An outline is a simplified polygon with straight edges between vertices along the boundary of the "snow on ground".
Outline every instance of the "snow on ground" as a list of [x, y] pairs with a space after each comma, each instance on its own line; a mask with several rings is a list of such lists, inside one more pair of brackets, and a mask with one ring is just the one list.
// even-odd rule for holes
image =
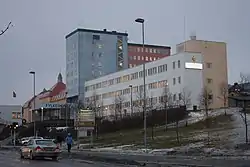
[[[225, 152], [230, 150], [221, 150], [213, 148], [204, 148], [204, 143], [202, 142], [198, 142], [200, 143], [195, 143], [189, 144], [185, 146], [173, 148], [163, 149], [148, 149], [146, 150], [142, 148], [137, 148], [133, 145], [124, 145], [111, 147], [95, 148], [89, 150], [94, 151], [102, 152], [100, 151], [109, 152], [130, 153], [142, 153], [146, 152], [152, 154], [171, 154], [177, 152], [185, 152], [183, 153], [192, 152], [199, 152], [201, 151], [207, 154], [223, 154], [220, 152]], [[206, 118], [205, 113], [206, 112], [190, 112], [189, 117], [185, 120], [180, 121], [179, 125], [182, 126], [186, 126], [186, 122], [187, 120], [189, 125], [190, 124], [196, 123]], [[221, 115], [225, 113], [224, 109], [220, 109], [213, 111], [209, 111], [209, 117], [215, 117]], [[237, 108], [231, 108], [226, 110], [227, 114], [236, 114], [240, 110]], [[203, 138], [206, 137], [206, 134], [198, 134], [200, 135], [195, 137], [199, 138]], [[168, 125], [169, 128], [175, 127], [175, 123], [173, 123]]]
[[[243, 150], [237, 150], [233, 147], [225, 148], [214, 148], [216, 147], [207, 148], [203, 142], [198, 142], [194, 143], [191, 143], [187, 145], [179, 147], [170, 148], [164, 149], [150, 149], [138, 148], [138, 146], [132, 145], [123, 145], [111, 147], [106, 147], [87, 149], [91, 151], [106, 152], [113, 152], [121, 154], [125, 153], [134, 154], [145, 154], [145, 153], [153, 155], [172, 154], [186, 154], [184, 155], [193, 154], [203, 155], [224, 156], [231, 156], [250, 155], [250, 151], [246, 150], [242, 151]], [[230, 108], [226, 110], [226, 114], [233, 114], [233, 119], [232, 123], [233, 125], [232, 129], [227, 129], [220, 131], [212, 137], [217, 138], [224, 140], [226, 139], [234, 144], [233, 146], [244, 143], [245, 141], [245, 126], [241, 116], [239, 113], [240, 109], [238, 108]], [[191, 112], [186, 120], [180, 121], [180, 126], [185, 126], [187, 120], [189, 124], [193, 124], [205, 119], [205, 112]], [[215, 117], [221, 115], [225, 113], [225, 109], [217, 109], [219, 110], [209, 112], [209, 117]], [[207, 136], [201, 133], [193, 137], [199, 138], [203, 138]], [[176, 126], [174, 123], [167, 125], [171, 128]], [[247, 114], [248, 123], [250, 123], [250, 115]], [[80, 150], [84, 150], [85, 144], [84, 146], [80, 146]], [[250, 135], [250, 127], [248, 131]]]

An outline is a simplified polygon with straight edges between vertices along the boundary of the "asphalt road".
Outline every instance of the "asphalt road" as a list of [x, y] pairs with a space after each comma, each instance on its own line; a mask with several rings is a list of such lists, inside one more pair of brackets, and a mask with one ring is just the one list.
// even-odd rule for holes
[[[5, 150], [7, 151], [0, 151], [0, 166], [3, 167], [46, 167], [108, 167], [119, 167], [120, 165], [116, 164], [110, 164], [106, 163], [89, 161], [83, 160], [77, 160], [65, 158], [61, 159], [58, 160], [60, 161], [53, 161], [49, 159], [42, 160], [44, 159], [38, 160], [30, 160], [26, 159], [24, 160], [20, 159], [19, 155], [17, 152], [13, 151], [9, 151]], [[121, 166], [125, 166], [123, 165], [121, 165]]]
[[[135, 162], [139, 162], [141, 164], [145, 163], [147, 167], [153, 165], [158, 166], [155, 164], [157, 164], [161, 166], [176, 166], [209, 167], [250, 167], [250, 158], [244, 159], [241, 158], [243, 157], [213, 157], [191, 156], [184, 156], [154, 155], [150, 155], [128, 154], [110, 153], [96, 152], [85, 151], [83, 152], [79, 152], [71, 155], [76, 159], [80, 159], [83, 158], [86, 160], [93, 160], [98, 161], [102, 160], [102, 161], [106, 160], [108, 163], [108, 161], [112, 161], [121, 162], [126, 162], [131, 165]], [[135, 164], [133, 165], [138, 165], [139, 164]]]

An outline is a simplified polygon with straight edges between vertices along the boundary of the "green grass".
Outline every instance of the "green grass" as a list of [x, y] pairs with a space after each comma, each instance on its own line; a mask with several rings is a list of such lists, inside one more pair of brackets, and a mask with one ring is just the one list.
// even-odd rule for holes
[[[166, 131], [164, 127], [158, 128], [154, 128], [153, 133], [153, 139], [152, 136], [152, 128], [150, 127], [147, 128], [147, 142], [150, 148], [166, 148], [184, 145], [201, 141], [203, 139], [195, 139], [193, 136], [204, 133], [208, 131], [212, 132], [214, 131], [218, 131], [222, 130], [226, 128], [231, 128], [230, 123], [232, 120], [231, 115], [221, 115], [214, 118], [209, 118], [209, 123], [210, 125], [208, 129], [206, 126], [206, 121], [201, 121], [194, 124], [188, 125], [187, 127], [183, 127], [179, 128], [180, 143], [178, 143], [176, 139], [176, 128], [169, 129]], [[104, 134], [100, 135], [99, 137], [94, 139], [95, 146], [101, 146], [105, 145], [108, 146], [121, 145], [134, 144], [139, 146], [143, 144], [143, 139], [144, 135], [142, 129], [136, 129], [132, 130], [122, 130], [117, 132]], [[81, 143], [88, 143], [90, 138], [85, 138], [81, 140]]]

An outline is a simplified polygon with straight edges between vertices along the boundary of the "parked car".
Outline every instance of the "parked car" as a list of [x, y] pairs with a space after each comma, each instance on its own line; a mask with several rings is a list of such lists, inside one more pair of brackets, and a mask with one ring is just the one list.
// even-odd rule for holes
[[20, 157], [23, 158], [28, 158], [32, 160], [39, 157], [43, 158], [48, 157], [53, 159], [51, 160], [57, 160], [59, 155], [60, 155], [61, 151], [59, 147], [50, 139], [30, 139], [27, 144], [20, 148]]
[[43, 137], [25, 137], [21, 139], [21, 144], [23, 145], [29, 141], [29, 140], [34, 139], [43, 139]]

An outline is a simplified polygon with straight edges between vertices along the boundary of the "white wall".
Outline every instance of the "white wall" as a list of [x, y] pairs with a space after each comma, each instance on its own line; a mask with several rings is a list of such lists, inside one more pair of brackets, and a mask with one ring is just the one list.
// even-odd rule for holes
[[[167, 71], [150, 76], [146, 76], [146, 84], [163, 80], [167, 80], [168, 82], [169, 89], [171, 93], [175, 94], [178, 99], [178, 93], [182, 92], [183, 88], [191, 92], [191, 101], [192, 105], [198, 105], [198, 97], [201, 91], [203, 86], [202, 79], [202, 70], [192, 69], [185, 69], [185, 62], [192, 62], [193, 55], [196, 59], [196, 63], [202, 63], [203, 59], [201, 54], [197, 53], [178, 53], [180, 54], [173, 55], [150, 63], [146, 63], [146, 70], [153, 67], [157, 67], [161, 65], [167, 64]], [[85, 91], [85, 97], [90, 97], [94, 94], [98, 95], [123, 89], [129, 88], [129, 85], [138, 86], [143, 84], [143, 78], [137, 78], [139, 79], [130, 80], [126, 82], [120, 83], [90, 91]], [[85, 82], [85, 87], [118, 77], [137, 72], [142, 71], [143, 67], [142, 65], [136, 67], [125, 70], [108, 75], [92, 80]], [[148, 90], [150, 89], [146, 88], [148, 97], [156, 97], [162, 96], [163, 88], [159, 88]], [[114, 104], [115, 97], [110, 97], [102, 100], [98, 104], [104, 106]], [[130, 102], [130, 97], [131, 97], [130, 93], [123, 96], [124, 100]], [[138, 93], [133, 93], [133, 99], [138, 98]], [[177, 84], [173, 85], [173, 80], [174, 76], [176, 79], [176, 83]], [[179, 75], [181, 78], [181, 84], [178, 83], [178, 79]], [[181, 65], [179, 69], [177, 62], [179, 59]], [[173, 69], [173, 63], [175, 60], [175, 69]], [[126, 108], [129, 113], [130, 107]], [[158, 72], [158, 67], [156, 71]], [[157, 97], [157, 102], [159, 100]]]

